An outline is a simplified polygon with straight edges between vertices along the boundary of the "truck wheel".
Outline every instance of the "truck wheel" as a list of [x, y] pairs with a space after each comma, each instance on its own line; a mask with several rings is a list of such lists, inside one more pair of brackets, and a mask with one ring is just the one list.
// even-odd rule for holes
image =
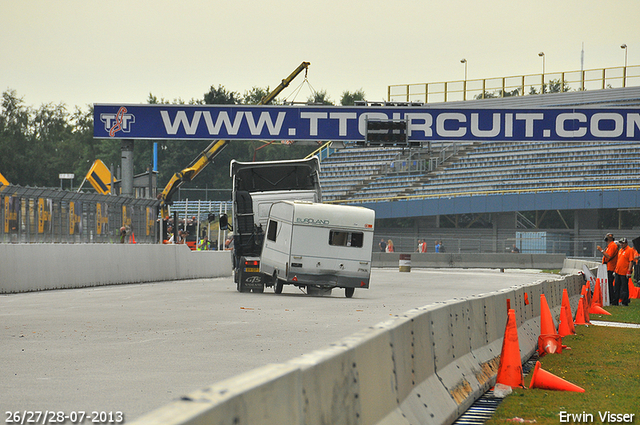
[[283, 284], [282, 280], [281, 280], [276, 277], [275, 278], [274, 289], [274, 293], [277, 294], [281, 294], [283, 290]]
[[348, 298], [352, 298], [353, 295], [355, 291], [355, 288], [351, 287], [347, 287], [346, 289], [345, 287], [345, 296]]

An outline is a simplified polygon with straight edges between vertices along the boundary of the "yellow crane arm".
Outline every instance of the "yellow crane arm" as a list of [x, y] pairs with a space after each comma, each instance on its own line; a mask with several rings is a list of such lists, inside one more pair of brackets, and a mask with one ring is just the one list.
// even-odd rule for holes
[[[184, 183], [192, 181], [228, 144], [229, 140], [220, 140], [212, 142], [205, 150], [203, 150], [199, 155], [188, 167], [173, 175], [159, 196], [160, 202], [160, 209], [162, 217], [165, 218], [169, 215], [168, 207], [172, 202], [172, 197], [176, 190], [181, 187]], [[304, 70], [308, 69], [310, 62], [303, 62], [270, 93], [261, 99], [258, 105], [265, 105], [271, 102], [289, 85], [292, 80]]]

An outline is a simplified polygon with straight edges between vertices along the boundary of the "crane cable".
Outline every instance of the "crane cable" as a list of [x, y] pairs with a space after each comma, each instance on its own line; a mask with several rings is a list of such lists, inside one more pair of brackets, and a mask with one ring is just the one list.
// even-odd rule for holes
[[[284, 99], [283, 103], [285, 104], [290, 103], [290, 104], [294, 104], [296, 98], [305, 84], [306, 83], [307, 84], [313, 96], [317, 95], [317, 91], [314, 88], [310, 83], [308, 79], [308, 68], [306, 68], [305, 71], [305, 75], [303, 80], [292, 92], [288, 97]], [[292, 96], [294, 97], [291, 101], [287, 100]]]

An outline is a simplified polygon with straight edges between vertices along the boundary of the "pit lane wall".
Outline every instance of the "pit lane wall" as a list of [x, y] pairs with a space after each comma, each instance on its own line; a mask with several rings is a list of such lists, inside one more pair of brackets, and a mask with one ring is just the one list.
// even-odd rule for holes
[[[411, 266], [418, 268], [485, 268], [524, 269], [545, 269], [558, 270], [562, 268], [566, 256], [562, 254], [492, 253], [411, 253]], [[374, 252], [372, 256], [372, 264], [377, 267], [398, 267], [400, 253], [386, 253]]]
[[4, 294], [56, 289], [88, 287], [115, 284], [138, 283], [231, 276], [231, 259], [229, 251], [191, 251], [186, 245], [118, 244], [0, 244], [0, 294]]
[[265, 366], [192, 393], [138, 419], [134, 423], [142, 425], [171, 424], [181, 425], [210, 424], [262, 424], [285, 425], [357, 424], [370, 425], [426, 424], [449, 425], [495, 383], [507, 315], [507, 299], [516, 313], [522, 361], [529, 358], [535, 352], [539, 330], [540, 294], [544, 294], [554, 316], [559, 317], [563, 288], [568, 290], [573, 311], [577, 306], [583, 278], [577, 274], [494, 292], [435, 304], [416, 309], [341, 340], [327, 348], [307, 354], [284, 363]]

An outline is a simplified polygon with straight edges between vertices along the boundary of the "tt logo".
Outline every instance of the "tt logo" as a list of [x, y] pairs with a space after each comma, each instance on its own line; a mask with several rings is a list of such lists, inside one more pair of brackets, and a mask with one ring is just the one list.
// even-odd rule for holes
[[108, 131], [110, 137], [114, 137], [117, 132], [121, 131], [125, 133], [129, 133], [131, 129], [131, 124], [135, 123], [135, 117], [133, 114], [127, 113], [127, 108], [123, 106], [119, 108], [118, 113], [104, 113], [100, 114], [100, 119], [104, 124], [105, 131]]
[[261, 283], [261, 277], [259, 276], [250, 276], [245, 279], [246, 284], [247, 283], [252, 284]]

